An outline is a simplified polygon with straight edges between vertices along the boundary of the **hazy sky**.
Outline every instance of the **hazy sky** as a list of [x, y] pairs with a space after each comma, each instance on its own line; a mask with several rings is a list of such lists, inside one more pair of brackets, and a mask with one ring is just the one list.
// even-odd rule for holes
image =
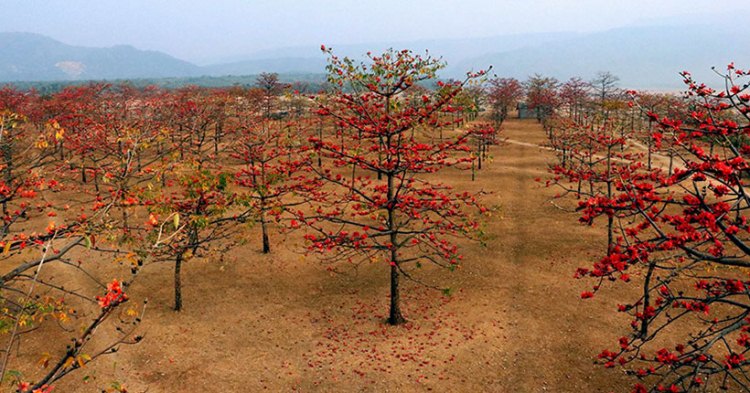
[[651, 19], [696, 20], [701, 14], [732, 11], [750, 13], [750, 2], [715, 0], [396, 0], [218, 0], [211, 1], [163, 0], [0, 0], [0, 31], [26, 31], [44, 34], [69, 44], [91, 46], [107, 46], [129, 44], [141, 49], [159, 50], [183, 59], [203, 64], [237, 58], [258, 50], [299, 45], [341, 44], [433, 38], [488, 36], [515, 33], [563, 31], [593, 31], [639, 23]]

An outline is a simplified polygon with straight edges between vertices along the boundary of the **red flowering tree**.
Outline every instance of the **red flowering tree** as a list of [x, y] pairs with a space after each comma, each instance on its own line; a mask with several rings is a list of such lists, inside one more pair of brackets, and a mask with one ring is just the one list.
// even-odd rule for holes
[[560, 102], [559, 95], [559, 81], [553, 77], [546, 77], [539, 74], [535, 74], [527, 79], [524, 85], [526, 93], [526, 103], [529, 109], [535, 109], [537, 120], [543, 122], [554, 113], [555, 109], [559, 106]]
[[[641, 171], [642, 164], [640, 160], [643, 154], [622, 151], [628, 139], [624, 131], [625, 125], [610, 117], [600, 128], [593, 125], [585, 126], [568, 119], [556, 122], [557, 129], [551, 129], [552, 143], [561, 156], [561, 162], [551, 166], [550, 170], [554, 175], [553, 179], [547, 182], [548, 186], [554, 185], [564, 190], [557, 197], [573, 194], [578, 201], [577, 210], [590, 211], [592, 202], [597, 205], [596, 214], [605, 214], [607, 218], [607, 250], [611, 249], [614, 243], [615, 229], [615, 219], [622, 205], [613, 199], [615, 188], [625, 179], [630, 179]], [[584, 214], [579, 221], [591, 225], [594, 217]]]
[[165, 151], [154, 148], [166, 138], [162, 132], [159, 114], [163, 110], [160, 97], [150, 93], [138, 91], [126, 86], [95, 86], [65, 91], [55, 98], [63, 108], [55, 119], [60, 125], [61, 129], [58, 133], [64, 136], [56, 144], [56, 148], [65, 152], [60, 170], [66, 172], [70, 183], [79, 182], [78, 189], [92, 200], [91, 204], [110, 218], [112, 223], [122, 229], [119, 237], [126, 239], [134, 227], [128, 218], [136, 212], [141, 203], [139, 196], [145, 186], [155, 178]]
[[308, 214], [300, 210], [297, 219], [309, 229], [306, 237], [311, 251], [320, 253], [332, 259], [355, 263], [366, 260], [381, 261], [390, 269], [390, 310], [388, 323], [395, 325], [406, 322], [400, 307], [400, 278], [414, 279], [415, 270], [428, 261], [451, 271], [462, 261], [457, 246], [449, 241], [453, 236], [471, 236], [479, 225], [469, 210], [480, 210], [474, 192], [454, 193], [448, 185], [438, 183], [433, 175], [445, 168], [469, 163], [467, 136], [464, 132], [450, 140], [432, 144], [429, 136], [415, 131], [418, 127], [432, 129], [451, 123], [438, 121], [438, 114], [449, 107], [465, 82], [441, 83], [438, 91], [424, 93], [416, 104], [404, 97], [417, 83], [433, 79], [443, 64], [437, 59], [416, 55], [409, 51], [387, 51], [380, 56], [368, 55], [370, 64], [359, 64], [348, 58], [340, 59], [324, 48], [329, 55], [329, 82], [335, 87], [330, 98], [319, 101], [319, 114], [333, 119], [340, 129], [341, 137], [328, 139], [310, 138], [314, 148], [333, 164], [333, 168], [314, 169], [325, 184]]
[[283, 213], [305, 202], [304, 198], [297, 197], [298, 193], [309, 191], [319, 183], [316, 178], [304, 176], [304, 171], [311, 164], [311, 157], [306, 153], [308, 145], [302, 145], [300, 140], [291, 140], [288, 131], [275, 126], [267, 116], [257, 117], [245, 112], [238, 120], [231, 156], [240, 162], [241, 167], [235, 174], [236, 184], [241, 187], [240, 204], [248, 208], [245, 213], [261, 225], [262, 247], [263, 253], [269, 253], [271, 249], [269, 235], [270, 220], [279, 221]]
[[91, 85], [78, 87], [69, 87], [51, 97], [48, 106], [53, 120], [61, 127], [62, 131], [55, 145], [56, 150], [61, 160], [67, 164], [69, 175], [74, 175], [73, 171], [78, 171], [81, 183], [87, 184], [90, 177], [94, 177], [94, 183], [98, 189], [98, 175], [93, 167], [96, 166], [98, 157], [94, 157], [94, 150], [101, 142], [97, 136], [93, 126], [94, 122], [92, 118], [97, 111], [96, 101], [107, 87], [104, 85]]
[[120, 346], [136, 344], [142, 340], [142, 336], [136, 335], [135, 331], [141, 320], [145, 307], [140, 315], [134, 312], [127, 316], [119, 316], [123, 326], [116, 327], [121, 336], [114, 341], [106, 344], [102, 347], [95, 349], [89, 348], [93, 346], [91, 342], [97, 329], [114, 316], [118, 307], [129, 300], [127, 295], [123, 290], [121, 282], [114, 280], [107, 285], [104, 295], [95, 297], [100, 310], [90, 323], [82, 329], [81, 333], [72, 339], [61, 356], [54, 360], [51, 355], [44, 355], [39, 363], [47, 370], [39, 379], [33, 382], [17, 377], [16, 393], [48, 393], [53, 391], [55, 383], [69, 374], [81, 369], [101, 356], [117, 352]]
[[[59, 198], [57, 193], [80, 193], [80, 189], [62, 183], [63, 176], [56, 158], [56, 146], [62, 139], [64, 131], [57, 122], [51, 121], [43, 125], [27, 123], [27, 115], [12, 112], [4, 105], [0, 109], [0, 142], [3, 160], [0, 166], [4, 175], [0, 181], [0, 191], [4, 208], [0, 239], [3, 270], [0, 277], [0, 306], [3, 310], [0, 320], [0, 336], [3, 340], [0, 358], [0, 379], [18, 382], [17, 392], [50, 391], [54, 382], [101, 356], [116, 351], [119, 345], [140, 341], [133, 333], [138, 321], [135, 310], [132, 318], [110, 318], [119, 305], [127, 300], [120, 282], [114, 280], [104, 296], [96, 299], [86, 291], [58, 278], [58, 274], [49, 274], [46, 270], [70, 268], [73, 273], [83, 272], [82, 278], [98, 287], [107, 287], [92, 275], [88, 265], [79, 261], [102, 256], [94, 249], [94, 232], [100, 232], [104, 227], [92, 220], [93, 205], [76, 205], [73, 201]], [[14, 347], [25, 340], [35, 340], [35, 331], [51, 320], [68, 330], [70, 321], [80, 319], [77, 309], [84, 315], [88, 305], [98, 304], [93, 322], [88, 323], [67, 347], [58, 342], [50, 342], [40, 363], [46, 370], [39, 376], [27, 369], [16, 370]], [[97, 327], [108, 320], [120, 326], [122, 334], [118, 338], [102, 347], [90, 343]], [[18, 110], [38, 110], [39, 101], [26, 106], [14, 106]], [[79, 251], [74, 258], [72, 250]]]
[[286, 84], [280, 82], [278, 73], [267, 73], [263, 72], [256, 79], [256, 87], [260, 90], [262, 97], [262, 109], [263, 115], [267, 118], [271, 118], [272, 116], [279, 117], [280, 115], [273, 112], [277, 109], [277, 102], [279, 97], [287, 86]]
[[476, 149], [472, 155], [474, 159], [471, 166], [472, 174], [472, 181], [475, 181], [476, 170], [481, 170], [484, 162], [487, 160], [489, 146], [498, 144], [498, 131], [492, 124], [486, 123], [475, 123], [470, 126], [468, 130], [470, 137], [474, 144]]
[[583, 117], [586, 113], [589, 102], [589, 94], [592, 88], [591, 84], [588, 83], [577, 77], [573, 77], [560, 86], [559, 96], [561, 105], [566, 111], [569, 118], [579, 123], [583, 123], [584, 121]]
[[[621, 230], [609, 254], [590, 267], [578, 269], [578, 276], [594, 278], [597, 282], [594, 293], [604, 281], [621, 279], [638, 283], [641, 296], [617, 307], [631, 317], [630, 333], [621, 337], [616, 347], [602, 352], [599, 357], [606, 367], [621, 366], [642, 381], [633, 388], [635, 392], [658, 391], [680, 392], [693, 391], [711, 391], [720, 388], [737, 391], [750, 389], [750, 378], [746, 372], [750, 347], [750, 283], [747, 279], [747, 270], [750, 266], [750, 226], [747, 221], [750, 208], [747, 190], [748, 155], [750, 151], [750, 96], [747, 80], [750, 73], [729, 65], [723, 81], [726, 87], [719, 92], [693, 80], [687, 72], [683, 74], [688, 88], [686, 121], [651, 112], [647, 114], [659, 128], [652, 135], [656, 141], [669, 138], [680, 161], [672, 174], [660, 168], [635, 176], [618, 179], [615, 194], [606, 199], [589, 200], [583, 214], [593, 219], [605, 214], [606, 207], [617, 203], [622, 210]], [[583, 297], [592, 297], [594, 292], [584, 292]]]
[[487, 100], [491, 108], [490, 116], [496, 127], [500, 127], [508, 115], [509, 109], [513, 107], [523, 98], [524, 92], [523, 84], [514, 78], [494, 78], [489, 80], [489, 85], [487, 89]]
[[[174, 311], [181, 311], [183, 306], [182, 287], [182, 273], [183, 264], [200, 253], [207, 253], [219, 251], [211, 247], [222, 245], [222, 241], [230, 240], [235, 232], [237, 223], [244, 221], [245, 217], [230, 210], [236, 201], [236, 193], [230, 190], [231, 174], [212, 168], [195, 169], [188, 166], [185, 174], [181, 175], [169, 189], [159, 190], [148, 203], [149, 215], [144, 225], [147, 230], [145, 245], [150, 247], [143, 252], [148, 252], [154, 262], [169, 262], [174, 264], [173, 276], [174, 280]], [[234, 244], [230, 241], [222, 246], [230, 246]]]

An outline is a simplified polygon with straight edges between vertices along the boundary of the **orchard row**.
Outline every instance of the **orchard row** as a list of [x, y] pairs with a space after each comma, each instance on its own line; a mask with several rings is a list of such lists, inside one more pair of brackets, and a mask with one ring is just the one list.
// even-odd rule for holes
[[600, 261], [578, 269], [576, 276], [594, 280], [593, 290], [582, 292], [581, 298], [592, 298], [607, 283], [618, 281], [637, 286], [640, 296], [617, 306], [617, 311], [628, 315], [630, 323], [614, 349], [603, 350], [597, 357], [606, 368], [619, 368], [641, 380], [632, 391], [637, 392], [665, 391], [672, 392], [705, 391], [720, 388], [736, 391], [749, 388], [750, 380], [747, 375], [750, 322], [750, 239], [748, 182], [750, 143], [750, 97], [747, 72], [729, 65], [720, 81], [723, 88], [717, 91], [693, 80], [688, 72], [682, 74], [688, 90], [681, 96], [615, 90], [615, 77], [603, 73], [592, 89], [599, 94], [586, 94], [587, 85], [570, 82], [558, 89], [549, 85], [542, 89], [543, 123], [559, 161], [550, 166], [551, 177], [545, 184], [561, 191], [557, 196], [574, 202], [582, 223], [592, 225], [602, 221], [601, 229], [607, 234]]

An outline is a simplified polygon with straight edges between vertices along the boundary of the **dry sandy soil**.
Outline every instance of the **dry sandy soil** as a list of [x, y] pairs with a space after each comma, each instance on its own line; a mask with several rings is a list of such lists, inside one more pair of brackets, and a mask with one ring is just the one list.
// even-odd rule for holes
[[[373, 392], [603, 392], [627, 390], [628, 383], [622, 371], [608, 370], [592, 363], [597, 353], [616, 344], [616, 338], [626, 333], [621, 316], [614, 312], [616, 304], [632, 297], [633, 287], [618, 283], [589, 300], [580, 300], [581, 291], [590, 289], [592, 283], [573, 279], [574, 268], [587, 265], [601, 253], [606, 242], [602, 228], [580, 226], [575, 214], [556, 208], [549, 200], [556, 192], [533, 180], [544, 175], [554, 153], [534, 145], [544, 143], [545, 135], [534, 120], [509, 120], [502, 136], [519, 142], [492, 147], [493, 158], [471, 183], [469, 172], [447, 172], [442, 176], [459, 189], [491, 191], [484, 202], [498, 208], [487, 221], [487, 245], [463, 241], [464, 267], [452, 273], [425, 269], [424, 278], [456, 289], [451, 298], [407, 282], [403, 302], [409, 325], [390, 328], [383, 323], [387, 309], [388, 267], [379, 263], [363, 265], [340, 274], [330, 272], [314, 258], [301, 256], [299, 236], [273, 237], [273, 254], [261, 255], [256, 227], [250, 231], [251, 242], [219, 258], [191, 260], [184, 268], [184, 312], [173, 313], [170, 264], [147, 266], [129, 291], [133, 300], [150, 299], [141, 331], [146, 336], [142, 343], [104, 357], [58, 384], [55, 392], [93, 392], [106, 388], [116, 379], [133, 392], [245, 392], [278, 391]], [[34, 345], [21, 347], [22, 360], [39, 357]], [[103, 328], [105, 337], [114, 333]]]

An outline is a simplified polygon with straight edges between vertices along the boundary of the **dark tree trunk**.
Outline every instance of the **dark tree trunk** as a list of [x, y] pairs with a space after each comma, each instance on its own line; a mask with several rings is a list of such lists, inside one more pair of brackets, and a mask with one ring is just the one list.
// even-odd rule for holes
[[95, 187], [95, 190], [97, 193], [98, 194], [100, 190], [99, 189], [98, 176], [95, 167], [92, 174]]
[[[382, 152], [384, 149], [384, 143], [382, 137], [380, 137], [379, 140], [378, 158], [379, 168], [382, 168], [382, 164], [383, 160], [382, 156]], [[382, 171], [378, 170], [377, 177], [378, 180], [382, 180]]]
[[218, 155], [219, 151], [219, 146], [223, 133], [223, 121], [219, 121], [221, 122], [218, 122], [215, 128], [214, 141], [214, 154]]
[[390, 277], [390, 309], [388, 323], [391, 325], [398, 325], [406, 323], [406, 320], [403, 316], [400, 309], [399, 275], [397, 263], [399, 263], [394, 261], [394, 265], [391, 266]]
[[[265, 192], [266, 191], [262, 191], [260, 197], [260, 217], [262, 233], [263, 253], [266, 254], [270, 252], [270, 245], [268, 233], [266, 214], [266, 205], [267, 207]], [[261, 165], [261, 172], [260, 176], [263, 184], [268, 184], [265, 169], [265, 161]]]
[[[397, 325], [405, 323], [406, 321], [401, 312], [400, 307], [399, 276], [399, 268], [398, 251], [396, 247], [398, 242], [396, 218], [394, 210], [396, 193], [394, 182], [395, 175], [389, 171], [387, 182], [388, 212], [388, 227], [390, 231], [390, 261], [391, 265], [390, 276], [390, 309], [388, 323], [392, 325]], [[390, 139], [387, 141], [390, 146]]]
[[12, 151], [12, 146], [10, 142], [6, 142], [2, 144], [2, 149], [3, 159], [5, 167], [3, 171], [4, 179], [6, 185], [11, 186], [13, 179], [13, 175], [14, 165]]
[[[323, 121], [322, 116], [318, 127], [318, 137], [319, 141], [323, 141]], [[320, 168], [322, 167], [322, 163], [321, 152], [317, 152], [317, 159], [318, 167]]]
[[261, 218], [262, 240], [262, 248], [263, 246], [262, 252], [265, 254], [270, 253], [270, 244], [267, 227], [267, 224], [264, 211], [261, 211], [261, 215], [260, 220]]
[[613, 227], [614, 225], [614, 219], [613, 215], [608, 215], [608, 240], [607, 255], [611, 255], [613, 247], [614, 239]]
[[182, 304], [181, 281], [181, 267], [183, 258], [183, 254], [179, 253], [175, 259], [174, 280], [174, 311], [182, 311]]
[[122, 206], [122, 227], [124, 232], [126, 237], [129, 231], [128, 214], [125, 206]]
[[[610, 201], [612, 198], [613, 191], [612, 184], [613, 181], [612, 176], [612, 148], [610, 144], [607, 151], [607, 197]], [[607, 255], [611, 255], [613, 247], [614, 241], [614, 218], [613, 214], [608, 214], [608, 236], [607, 251]]]

